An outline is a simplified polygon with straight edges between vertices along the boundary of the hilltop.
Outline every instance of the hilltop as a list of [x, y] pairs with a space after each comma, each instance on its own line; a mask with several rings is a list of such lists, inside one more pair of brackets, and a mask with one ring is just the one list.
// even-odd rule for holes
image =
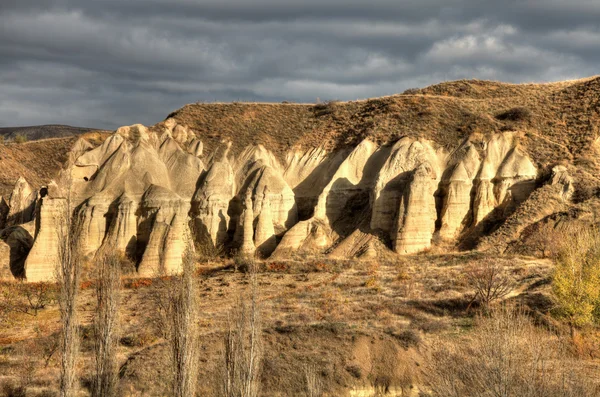
[[14, 140], [15, 137], [19, 135], [26, 137], [28, 141], [35, 140], [54, 138], [75, 136], [83, 134], [87, 132], [96, 131], [99, 129], [82, 127], [76, 127], [65, 125], [40, 125], [36, 126], [10, 127], [0, 127], [0, 136], [4, 137], [5, 140]]
[[581, 181], [598, 186], [600, 182], [595, 176], [600, 170], [594, 160], [598, 149], [597, 139], [600, 135], [600, 76], [585, 79], [543, 84], [513, 84], [476, 80], [462, 80], [437, 84], [426, 88], [409, 90], [403, 94], [357, 101], [344, 102], [332, 101], [313, 105], [286, 103], [199, 103], [186, 105], [168, 116], [193, 129], [209, 151], [217, 148], [223, 141], [232, 140], [234, 152], [240, 152], [250, 144], [262, 144], [282, 158], [293, 147], [314, 148], [322, 145], [329, 150], [355, 145], [367, 137], [380, 144], [389, 144], [404, 136], [429, 139], [438, 146], [451, 150], [460, 142], [470, 136], [480, 136], [482, 141], [496, 133], [503, 131], [518, 131], [520, 146], [532, 159], [537, 167], [542, 169], [557, 163], [572, 164]]

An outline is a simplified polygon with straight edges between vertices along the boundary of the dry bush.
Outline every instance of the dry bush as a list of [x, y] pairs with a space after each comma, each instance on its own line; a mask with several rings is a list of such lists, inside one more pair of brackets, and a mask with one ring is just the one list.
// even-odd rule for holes
[[220, 383], [217, 388], [218, 395], [224, 397], [255, 397], [259, 395], [260, 385], [260, 375], [262, 356], [262, 338], [261, 311], [259, 303], [256, 266], [252, 266], [249, 270], [250, 286], [249, 296], [243, 293], [240, 294], [235, 305], [231, 310], [224, 339], [224, 349], [219, 371]]
[[165, 328], [170, 351], [172, 378], [172, 395], [176, 397], [194, 396], [196, 391], [199, 371], [199, 329], [197, 321], [198, 313], [197, 290], [196, 281], [193, 277], [195, 262], [191, 248], [187, 248], [184, 254], [183, 261], [183, 275], [173, 278], [170, 288], [166, 290], [168, 302], [167, 306]]
[[96, 281], [95, 285], [97, 304], [93, 325], [94, 333], [94, 349], [95, 371], [92, 388], [92, 396], [111, 396], [115, 394], [117, 381], [117, 349], [118, 337], [117, 333], [118, 311], [120, 303], [121, 271], [121, 260], [114, 249], [108, 248], [97, 254], [96, 265]]
[[234, 270], [239, 271], [243, 273], [255, 272], [257, 270], [258, 264], [254, 257], [242, 254], [243, 253], [238, 253], [233, 257], [234, 263]]
[[20, 282], [3, 284], [0, 288], [0, 321], [8, 321], [8, 315], [12, 312], [17, 312], [37, 316], [39, 311], [43, 309], [48, 305], [56, 301], [57, 297], [57, 286], [53, 283], [42, 282], [38, 283], [28, 283], [20, 280]]
[[313, 111], [316, 117], [320, 117], [325, 115], [329, 115], [334, 113], [336, 109], [336, 107], [339, 103], [339, 101], [335, 100], [331, 100], [329, 101], [321, 102], [314, 105], [313, 107]]
[[599, 193], [599, 188], [595, 185], [589, 181], [583, 181], [579, 180], [574, 183], [574, 190], [572, 200], [575, 203], [581, 203], [586, 201], [594, 197], [597, 197]]
[[491, 259], [483, 259], [472, 264], [467, 268], [465, 276], [468, 284], [475, 292], [474, 300], [478, 302], [482, 307], [487, 308], [493, 303], [506, 297], [514, 289], [514, 280], [503, 271], [503, 267], [498, 261]]
[[33, 283], [19, 282], [18, 297], [21, 298], [16, 309], [20, 312], [37, 316], [39, 310], [43, 309], [48, 305], [55, 301], [57, 293], [55, 284], [46, 282]]
[[389, 342], [383, 343], [378, 346], [373, 346], [370, 350], [370, 369], [367, 378], [371, 384], [374, 396], [381, 396], [390, 394], [393, 390], [394, 392], [400, 391], [402, 396], [409, 395], [409, 391], [416, 379], [416, 375], [408, 362], [407, 358], [395, 344]]
[[580, 327], [597, 321], [599, 316], [600, 302], [600, 231], [595, 228], [581, 226], [577, 227], [566, 228], [555, 269], [552, 276], [552, 291], [557, 307], [556, 311], [559, 316], [565, 318], [571, 326]]
[[59, 299], [61, 330], [60, 397], [70, 397], [75, 395], [77, 390], [76, 379], [76, 366], [79, 354], [78, 318], [76, 306], [81, 268], [82, 256], [78, 242], [78, 227], [72, 223], [72, 209], [70, 199], [66, 199], [61, 212], [57, 217], [58, 264], [56, 272], [56, 276], [59, 286]]
[[554, 259], [558, 257], [560, 249], [565, 233], [564, 229], [551, 220], [539, 223], [533, 231], [525, 236], [525, 240], [520, 242], [521, 244], [516, 247], [516, 252], [520, 254], [532, 254], [544, 258], [550, 258]]
[[597, 396], [600, 390], [590, 379], [577, 370], [577, 362], [569, 359], [565, 349], [558, 337], [535, 327], [529, 318], [519, 311], [504, 307], [492, 311], [490, 316], [478, 318], [473, 332], [458, 340], [434, 345], [424, 375], [432, 397], [556, 397]]

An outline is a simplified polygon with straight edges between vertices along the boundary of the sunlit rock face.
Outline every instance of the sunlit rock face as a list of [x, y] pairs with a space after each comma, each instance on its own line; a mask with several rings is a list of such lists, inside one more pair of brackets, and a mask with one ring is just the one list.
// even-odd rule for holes
[[152, 276], [178, 274], [182, 268], [182, 256], [190, 241], [191, 235], [188, 228], [187, 219], [191, 204], [168, 189], [157, 185], [151, 185], [144, 194], [141, 200], [138, 222], [137, 246], [143, 254], [138, 269], [140, 275], [152, 277]]
[[200, 187], [194, 196], [193, 200], [193, 204], [195, 208], [195, 219], [196, 229], [208, 236], [213, 245], [220, 246], [226, 243], [228, 236], [228, 229], [230, 220], [230, 216], [228, 211], [230, 202], [233, 198], [234, 194], [234, 186], [233, 171], [228, 161], [221, 161], [213, 164], [209, 169]]
[[473, 145], [468, 144], [464, 154], [456, 164], [448, 168], [449, 176], [446, 182], [447, 191], [444, 197], [440, 220], [441, 222], [440, 236], [446, 240], [450, 240], [456, 237], [471, 221], [471, 214], [472, 194], [474, 186], [474, 181], [481, 163], [479, 155]]
[[430, 246], [435, 229], [436, 211], [434, 194], [438, 185], [438, 175], [434, 168], [429, 163], [423, 163], [413, 172], [410, 182], [405, 188], [400, 201], [394, 236], [393, 235], [394, 246], [394, 250], [399, 253], [408, 254], [418, 252]]
[[513, 133], [507, 132], [493, 137], [487, 144], [484, 157], [476, 181], [476, 188], [473, 212], [475, 224], [480, 222], [495, 208], [514, 196], [518, 198], [528, 194], [533, 188], [537, 171], [528, 157], [521, 153], [515, 145]]
[[[36, 221], [32, 244], [22, 267], [27, 280], [48, 280], [53, 278], [57, 259], [57, 214], [69, 207], [82, 253], [90, 260], [101, 248], [110, 248], [130, 257], [136, 263], [138, 274], [145, 276], [176, 274], [181, 271], [183, 253], [191, 247], [207, 247], [220, 253], [283, 259], [299, 254], [376, 258], [382, 247], [400, 254], [409, 254], [428, 249], [438, 238], [451, 243], [495, 213], [507, 212], [527, 198], [535, 187], [537, 169], [517, 144], [516, 133], [508, 132], [492, 135], [487, 141], [466, 139], [454, 148], [438, 148], [429, 140], [405, 137], [383, 146], [367, 138], [355, 146], [329, 151], [322, 147], [310, 148], [295, 147], [283, 156], [275, 154], [265, 145], [251, 145], [236, 153], [231, 152], [232, 142], [223, 141], [215, 150], [207, 151], [201, 139], [188, 127], [170, 119], [152, 128], [137, 125], [122, 127], [95, 148], [83, 140], [77, 141], [57, 181], [38, 193], [22, 178], [18, 180], [9, 200], [0, 200], [0, 218], [7, 226]], [[569, 200], [573, 182], [563, 170], [557, 168], [552, 179], [564, 186], [564, 200]], [[13, 231], [15, 240], [24, 247], [27, 239]]]
[[6, 225], [8, 226], [24, 224], [33, 220], [35, 213], [35, 208], [37, 197], [37, 191], [33, 191], [30, 184], [22, 177], [17, 180], [8, 204], [9, 210], [6, 219]]
[[60, 262], [59, 247], [61, 241], [65, 241], [67, 234], [67, 223], [65, 219], [68, 213], [68, 205], [67, 200], [63, 197], [53, 197], [47, 196], [41, 199], [38, 215], [40, 220], [36, 229], [34, 242], [25, 262], [24, 266], [25, 278], [31, 282], [37, 282], [54, 281], [57, 273], [58, 266]]
[[413, 178], [415, 170], [423, 164], [428, 164], [437, 177], [439, 173], [439, 156], [427, 141], [417, 141], [404, 137], [393, 145], [389, 156], [379, 171], [372, 196], [372, 213], [370, 225], [372, 229], [380, 229], [388, 233], [397, 227], [396, 223], [399, 213], [399, 206]]

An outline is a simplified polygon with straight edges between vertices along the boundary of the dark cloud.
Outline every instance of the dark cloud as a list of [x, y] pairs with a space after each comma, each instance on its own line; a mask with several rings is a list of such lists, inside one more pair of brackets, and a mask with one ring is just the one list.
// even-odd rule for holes
[[197, 101], [291, 101], [314, 102], [316, 98], [346, 100], [391, 94], [449, 79], [478, 78], [515, 82], [546, 81], [584, 77], [596, 73], [600, 54], [600, 3], [596, 0], [510, 0], [504, 1], [448, 0], [188, 0], [3, 0], [0, 4], [0, 126], [58, 123], [109, 128], [135, 123], [153, 124], [184, 104]]

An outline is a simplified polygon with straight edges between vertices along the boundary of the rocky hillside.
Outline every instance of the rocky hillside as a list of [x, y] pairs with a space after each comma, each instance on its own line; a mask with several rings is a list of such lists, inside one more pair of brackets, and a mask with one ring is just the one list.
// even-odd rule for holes
[[595, 200], [598, 187], [597, 141], [600, 123], [600, 77], [541, 85], [516, 85], [477, 81], [450, 82], [389, 97], [353, 102], [331, 102], [313, 105], [289, 104], [191, 104], [172, 113], [165, 121], [150, 127], [139, 125], [120, 128], [100, 145], [81, 138], [65, 156], [66, 168], [40, 194], [25, 174], [4, 206], [6, 227], [37, 220], [31, 245], [25, 238], [20, 251], [27, 252], [23, 272], [29, 281], [50, 279], [56, 256], [56, 224], [68, 200], [75, 210], [73, 215], [81, 228], [80, 242], [86, 255], [92, 255], [102, 247], [115, 247], [134, 259], [141, 276], [179, 272], [183, 249], [192, 241], [200, 251], [287, 259], [293, 256], [327, 255], [333, 257], [385, 258], [390, 255], [414, 253], [438, 247], [445, 250], [506, 247], [517, 241], [524, 230], [552, 215]]

